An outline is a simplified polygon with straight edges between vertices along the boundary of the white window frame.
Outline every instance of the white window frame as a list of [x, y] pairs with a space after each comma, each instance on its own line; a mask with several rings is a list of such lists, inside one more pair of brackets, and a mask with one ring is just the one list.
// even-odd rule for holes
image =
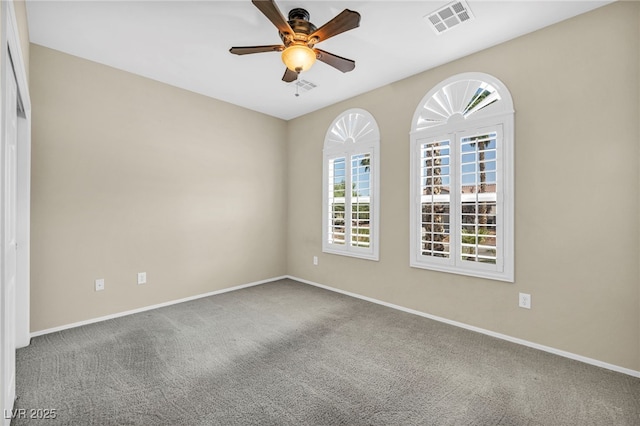
[[[348, 256], [377, 261], [379, 260], [379, 186], [380, 166], [379, 157], [380, 135], [377, 123], [372, 115], [364, 109], [354, 108], [341, 113], [331, 124], [325, 136], [323, 152], [323, 178], [322, 251], [326, 253]], [[331, 160], [345, 157], [345, 218], [351, 218], [352, 194], [349, 188], [352, 188], [351, 157], [360, 154], [370, 154], [369, 197], [369, 247], [359, 247], [351, 245], [351, 221], [345, 220], [345, 244], [335, 244], [330, 241], [329, 236], [331, 229], [330, 223], [331, 219], [329, 197], [330, 186], [329, 181]]]
[[[410, 136], [410, 192], [410, 266], [420, 268], [510, 282], [514, 282], [514, 114], [512, 98], [505, 85], [493, 76], [482, 73], [473, 72], [455, 75], [443, 81], [430, 90], [420, 102], [414, 114]], [[497, 161], [496, 175], [498, 192], [496, 198], [497, 221], [496, 244], [498, 257], [495, 264], [489, 264], [462, 260], [460, 238], [462, 225], [460, 220], [462, 207], [459, 156], [459, 142], [463, 137], [485, 133], [489, 131], [496, 131]], [[449, 257], [439, 257], [423, 255], [421, 250], [422, 216], [420, 164], [421, 160], [420, 145], [445, 138], [450, 141], [450, 220]], [[478, 88], [490, 85], [493, 95], [493, 102], [471, 113], [465, 113], [465, 108]]]

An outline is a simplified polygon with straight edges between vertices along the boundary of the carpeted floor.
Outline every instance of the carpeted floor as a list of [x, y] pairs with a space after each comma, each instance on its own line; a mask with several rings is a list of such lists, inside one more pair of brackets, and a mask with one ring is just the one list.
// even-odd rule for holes
[[39, 414], [31, 409], [55, 409], [55, 419], [44, 420], [14, 419], [12, 425], [413, 425], [640, 425], [640, 379], [634, 378], [296, 282], [284, 280], [34, 338], [30, 346], [17, 352], [17, 409], [26, 409], [26, 417]]

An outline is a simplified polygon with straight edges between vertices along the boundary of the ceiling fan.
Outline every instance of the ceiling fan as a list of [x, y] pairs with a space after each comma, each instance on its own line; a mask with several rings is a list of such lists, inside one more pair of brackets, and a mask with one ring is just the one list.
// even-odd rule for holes
[[286, 82], [292, 82], [296, 80], [300, 72], [307, 71], [317, 59], [345, 73], [351, 71], [355, 68], [355, 61], [335, 55], [314, 47], [319, 43], [341, 33], [358, 27], [360, 22], [360, 13], [346, 9], [318, 29], [309, 20], [310, 15], [305, 9], [295, 8], [290, 11], [286, 20], [273, 0], [252, 0], [252, 2], [278, 29], [283, 45], [274, 45], [235, 47], [230, 48], [231, 54], [241, 55], [266, 52], [282, 52], [282, 59], [287, 67], [282, 80]]

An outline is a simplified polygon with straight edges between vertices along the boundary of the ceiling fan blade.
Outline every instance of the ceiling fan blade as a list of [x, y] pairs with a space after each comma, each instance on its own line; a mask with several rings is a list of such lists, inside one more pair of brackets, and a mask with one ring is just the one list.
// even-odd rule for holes
[[297, 80], [299, 74], [294, 71], [292, 71], [288, 68], [287, 67], [282, 80], [288, 83], [290, 83]]
[[315, 48], [314, 50], [317, 56], [317, 59], [337, 69], [344, 73], [352, 71], [355, 67], [355, 61], [335, 55], [320, 49]]
[[346, 31], [353, 29], [358, 27], [360, 22], [360, 13], [346, 9], [345, 10], [311, 34], [309, 38], [317, 37], [320, 42]]
[[283, 50], [285, 46], [279, 45], [270, 45], [266, 46], [253, 46], [237, 47], [233, 47], [229, 50], [231, 54], [242, 55], [274, 51], [278, 52]]
[[293, 36], [294, 32], [288, 22], [282, 14], [273, 0], [252, 0], [252, 3], [275, 25], [281, 33], [287, 33]]

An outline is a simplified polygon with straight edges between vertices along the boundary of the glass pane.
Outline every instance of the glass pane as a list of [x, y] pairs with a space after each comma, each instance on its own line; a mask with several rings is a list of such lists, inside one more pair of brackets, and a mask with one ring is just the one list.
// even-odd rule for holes
[[351, 156], [351, 179], [352, 183], [351, 206], [351, 238], [350, 245], [356, 247], [370, 247], [370, 213], [371, 167], [371, 153], [364, 153]]
[[497, 257], [496, 233], [497, 215], [497, 188], [496, 171], [497, 167], [496, 152], [496, 132], [476, 136], [461, 138], [461, 159], [462, 163], [461, 174], [461, 210], [460, 214], [461, 228], [460, 242], [461, 246], [461, 260], [495, 264]]
[[345, 191], [346, 181], [345, 172], [346, 160], [343, 156], [342, 158], [329, 159], [329, 179], [328, 201], [329, 211], [328, 217], [329, 219], [327, 241], [331, 244], [345, 245]]
[[360, 154], [351, 156], [352, 195], [357, 197], [370, 195], [369, 189], [370, 187], [370, 153]]
[[420, 164], [421, 224], [420, 253], [425, 256], [442, 257], [448, 258], [450, 251], [449, 245], [450, 219], [450, 167], [450, 141], [444, 140], [425, 143], [420, 146]]
[[329, 163], [329, 195], [333, 194], [333, 197], [345, 197], [345, 187], [346, 183], [345, 170], [345, 158], [337, 158], [335, 159], [331, 159]]

